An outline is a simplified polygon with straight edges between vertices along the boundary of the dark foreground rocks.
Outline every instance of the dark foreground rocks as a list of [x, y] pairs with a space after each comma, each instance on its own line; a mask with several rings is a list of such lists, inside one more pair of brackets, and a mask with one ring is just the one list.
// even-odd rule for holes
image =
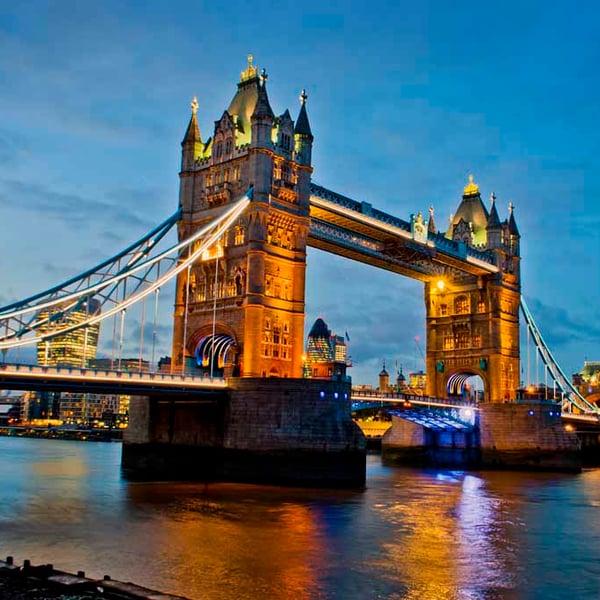
[[14, 564], [13, 560], [10, 556], [4, 561], [0, 561], [0, 599], [5, 600], [187, 600], [182, 597], [163, 593], [136, 585], [132, 583], [116, 581], [107, 576], [100, 580], [91, 579], [86, 577], [84, 572], [80, 571], [76, 575], [61, 571], [55, 570], [51, 564], [33, 566], [27, 559], [21, 567]]

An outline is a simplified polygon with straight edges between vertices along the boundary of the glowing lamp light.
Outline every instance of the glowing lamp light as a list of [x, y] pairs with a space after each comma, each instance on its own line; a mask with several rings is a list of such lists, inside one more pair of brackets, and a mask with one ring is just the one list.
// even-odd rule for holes
[[532, 410], [530, 410], [528, 414], [531, 416], [535, 415], [534, 414], [534, 411]]
[[437, 288], [440, 292], [443, 292], [445, 288], [445, 282], [441, 279], [439, 279], [436, 284]]
[[338, 397], [338, 392], [334, 392], [334, 398], [337, 399]]
[[325, 397], [325, 393], [324, 391], [320, 391], [320, 397], [323, 398]]

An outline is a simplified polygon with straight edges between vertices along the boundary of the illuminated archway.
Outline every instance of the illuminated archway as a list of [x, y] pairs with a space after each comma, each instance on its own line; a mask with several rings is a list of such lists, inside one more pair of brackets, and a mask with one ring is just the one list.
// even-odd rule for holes
[[446, 388], [446, 394], [450, 397], [459, 397], [464, 400], [470, 401], [477, 404], [485, 399], [487, 390], [487, 383], [482, 374], [472, 371], [452, 373], [447, 379]]
[[203, 371], [213, 376], [223, 376], [225, 364], [232, 358], [230, 355], [232, 347], [235, 346], [235, 340], [228, 334], [219, 333], [214, 335], [207, 335], [201, 338], [198, 343], [195, 350], [195, 358], [197, 366]]

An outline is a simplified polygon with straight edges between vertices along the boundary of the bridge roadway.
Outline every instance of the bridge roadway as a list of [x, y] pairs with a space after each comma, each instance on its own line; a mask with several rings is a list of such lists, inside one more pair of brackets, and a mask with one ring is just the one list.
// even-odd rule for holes
[[335, 254], [423, 281], [430, 281], [432, 276], [450, 272], [459, 277], [466, 274], [479, 276], [498, 272], [499, 268], [495, 263], [495, 256], [490, 252], [485, 252], [468, 246], [464, 243], [448, 239], [443, 234], [424, 231], [417, 233], [410, 223], [372, 207], [370, 203], [353, 200], [311, 182], [310, 209], [311, 220], [307, 245]]
[[[50, 367], [20, 364], [4, 363], [0, 365], [0, 389], [31, 391], [54, 391], [110, 394], [164, 396], [168, 395], [183, 398], [189, 395], [210, 397], [221, 396], [228, 387], [227, 380], [220, 378], [200, 378], [185, 374], [158, 373], [67, 367]], [[474, 417], [479, 409], [468, 402], [455, 399], [443, 399], [411, 394], [393, 393], [359, 390], [353, 388], [351, 396], [352, 410], [356, 411], [383, 408], [407, 419], [433, 428], [448, 425], [447, 415], [452, 414], [451, 421], [457, 423], [474, 423]], [[563, 411], [561, 416], [564, 422], [576, 425], [600, 426], [600, 418], [595, 415], [569, 413]], [[426, 413], [430, 415], [429, 420], [423, 420]], [[432, 415], [439, 414], [440, 420]]]
[[196, 397], [200, 394], [209, 396], [222, 394], [228, 385], [224, 379], [216, 378], [210, 379], [181, 374], [135, 372], [131, 371], [83, 369], [71, 367], [49, 367], [7, 363], [0, 365], [0, 389], [35, 391], [55, 391], [133, 395], [167, 395], [184, 396], [192, 394]]

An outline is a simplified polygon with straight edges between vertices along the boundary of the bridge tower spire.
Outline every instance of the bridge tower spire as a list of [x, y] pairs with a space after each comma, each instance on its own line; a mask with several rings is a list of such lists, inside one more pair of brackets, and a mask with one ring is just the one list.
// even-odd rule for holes
[[242, 72], [234, 97], [215, 125], [214, 134], [207, 142], [199, 144], [194, 163], [182, 161], [180, 201], [183, 211], [179, 226], [180, 239], [205, 225], [253, 186], [253, 201], [232, 230], [187, 272], [182, 272], [178, 278], [175, 304], [172, 369], [177, 372], [184, 370], [202, 371], [216, 375], [252, 377], [301, 377], [304, 330], [306, 243], [308, 235], [312, 137], [304, 104], [295, 125], [288, 111], [277, 117], [271, 107], [267, 92], [267, 72], [257, 67], [249, 55], [247, 68]]
[[489, 214], [481, 199], [478, 186], [470, 176], [457, 212], [452, 218], [446, 236], [459, 245], [465, 245], [494, 255], [497, 272], [478, 276], [448, 272], [425, 284], [425, 294], [427, 329], [427, 394], [437, 397], [461, 394], [466, 378], [470, 375], [479, 375], [484, 383], [485, 401], [500, 402], [515, 399], [520, 375], [519, 312], [521, 288], [519, 244], [519, 234], [512, 216], [501, 224], [493, 195]]

